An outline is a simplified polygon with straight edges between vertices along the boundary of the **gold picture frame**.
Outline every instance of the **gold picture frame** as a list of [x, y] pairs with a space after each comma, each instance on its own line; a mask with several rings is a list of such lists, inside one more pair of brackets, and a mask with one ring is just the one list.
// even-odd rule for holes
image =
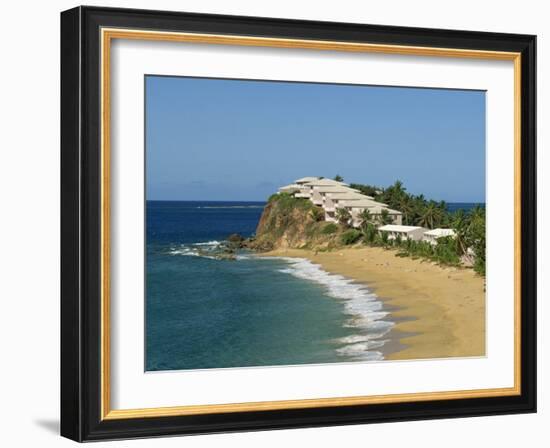
[[[96, 428], [118, 422], [125, 425], [120, 429], [100, 431], [88, 425], [88, 434], [82, 434], [82, 422], [74, 423], [73, 419], [65, 417], [66, 424], [63, 430], [68, 437], [83, 440], [132, 436], [127, 424], [144, 419], [152, 422], [146, 434], [163, 433], [153, 421], [164, 418], [184, 419], [194, 416], [201, 416], [315, 409], [326, 408], [328, 412], [337, 412], [338, 408], [355, 407], [364, 411], [366, 406], [411, 403], [445, 402], [446, 406], [457, 400], [510, 398], [531, 403], [533, 399], [531, 386], [526, 390], [524, 386], [533, 374], [531, 370], [524, 376], [525, 366], [534, 362], [531, 351], [525, 352], [525, 331], [525, 322], [533, 322], [533, 315], [526, 315], [525, 294], [525, 259], [533, 260], [533, 248], [522, 237], [522, 224], [526, 214], [530, 220], [534, 205], [526, 199], [526, 170], [532, 170], [532, 160], [525, 156], [535, 150], [525, 131], [532, 126], [533, 116], [525, 112], [533, 107], [528, 94], [534, 92], [533, 74], [530, 70], [532, 62], [534, 41], [532, 36], [502, 37], [502, 49], [491, 48], [490, 36], [464, 36], [457, 32], [448, 32], [445, 38], [430, 30], [423, 30], [426, 42], [408, 45], [406, 34], [400, 43], [393, 42], [387, 29], [387, 42], [369, 41], [374, 32], [365, 25], [365, 41], [277, 37], [270, 31], [271, 36], [249, 35], [244, 28], [242, 34], [196, 31], [192, 17], [170, 13], [145, 13], [146, 21], [157, 24], [152, 30], [144, 26], [130, 26], [134, 20], [128, 11], [115, 12], [99, 8], [77, 8], [64, 13], [64, 26], [67, 34], [85, 33], [78, 23], [91, 23], [94, 35], [80, 37], [94, 40], [98, 53], [94, 56], [99, 76], [98, 92], [100, 120], [98, 131], [99, 155], [98, 175], [99, 209], [98, 289], [99, 319], [97, 327], [99, 355], [97, 385], [99, 389], [98, 403], [88, 410], [86, 418], [96, 422]], [[329, 51], [355, 52], [512, 61], [514, 65], [514, 207], [515, 211], [514, 232], [514, 285], [514, 387], [502, 388], [404, 394], [275, 401], [133, 409], [112, 409], [111, 404], [110, 336], [111, 328], [110, 279], [111, 213], [111, 44], [118, 39], [194, 43], [222, 46], [229, 45]], [[272, 22], [286, 28], [280, 34], [288, 34], [288, 27], [298, 30], [304, 23]], [[347, 27], [337, 24], [323, 24], [318, 27], [333, 31], [339, 30], [345, 35]], [[173, 31], [168, 23], [180, 17], [182, 29], [188, 27], [189, 31]], [[65, 66], [81, 63], [73, 57], [83, 49], [70, 47], [72, 54]], [[478, 48], [454, 46], [472, 39], [476, 40]], [[219, 18], [211, 17], [214, 25], [221, 27]], [[258, 19], [257, 25], [268, 24], [269, 19]], [[65, 362], [71, 365], [80, 362], [72, 357]], [[159, 29], [158, 24], [166, 21], [166, 29]], [[82, 95], [72, 87], [70, 94]], [[104, 11], [109, 11], [109, 19], [104, 19]], [[74, 127], [76, 123], [68, 123], [67, 127]], [[175, 433], [190, 433], [182, 429]], [[64, 76], [75, 76], [73, 71]], [[376, 29], [376, 33], [385, 33]]]

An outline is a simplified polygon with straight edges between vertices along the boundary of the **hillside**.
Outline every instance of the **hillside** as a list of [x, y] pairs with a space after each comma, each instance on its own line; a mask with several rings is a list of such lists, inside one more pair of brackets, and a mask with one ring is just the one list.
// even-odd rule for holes
[[323, 212], [308, 200], [296, 198], [286, 194], [278, 194], [271, 196], [264, 209], [257, 228], [255, 238], [249, 240], [246, 245], [252, 249], [260, 251], [267, 251], [275, 249], [294, 248], [301, 248], [318, 249], [335, 247], [339, 245], [342, 231], [338, 225], [323, 221]]

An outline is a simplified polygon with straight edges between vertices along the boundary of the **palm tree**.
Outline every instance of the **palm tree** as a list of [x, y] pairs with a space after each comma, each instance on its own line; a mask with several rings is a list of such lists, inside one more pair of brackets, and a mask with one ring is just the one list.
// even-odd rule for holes
[[381, 225], [385, 225], [390, 224], [393, 222], [393, 218], [390, 215], [388, 210], [386, 209], [382, 209], [380, 214], [379, 216], [379, 220], [381, 224]]
[[359, 217], [361, 220], [361, 226], [363, 229], [364, 230], [368, 224], [372, 221], [372, 217], [371, 213], [369, 209], [365, 208], [359, 215]]
[[392, 188], [394, 193], [398, 198], [402, 196], [405, 192], [406, 189], [403, 186], [403, 182], [399, 180], [396, 180], [392, 186], [391, 188]]
[[403, 217], [403, 221], [406, 226], [412, 222], [412, 217], [414, 213], [414, 210], [410, 200], [410, 197], [405, 195], [400, 199], [397, 209], [402, 212]]
[[478, 222], [484, 220], [485, 220], [485, 208], [481, 207], [480, 205], [476, 205], [470, 212], [470, 217], [472, 222]]
[[458, 209], [450, 218], [451, 222], [451, 226], [455, 233], [455, 239], [457, 247], [461, 255], [467, 255], [467, 250], [468, 244], [467, 239], [468, 223], [468, 219], [466, 215], [462, 209]]
[[406, 196], [405, 187], [404, 189], [403, 184], [400, 180], [396, 180], [394, 184], [389, 187], [385, 190], [384, 195], [385, 202], [388, 202], [391, 207], [396, 208], [404, 196]]
[[324, 220], [325, 215], [323, 209], [319, 207], [314, 206], [310, 211], [310, 215], [313, 220], [317, 222], [320, 221]]
[[363, 229], [364, 238], [366, 242], [371, 243], [375, 240], [377, 234], [377, 230], [374, 224], [370, 223], [367, 223], [365, 227]]
[[344, 181], [343, 177], [337, 174], [334, 178], [334, 180], [338, 182], [342, 182]]
[[347, 227], [348, 226], [351, 219], [351, 213], [345, 208], [338, 208], [336, 211], [336, 217], [339, 223]]
[[440, 211], [434, 201], [430, 201], [425, 207], [422, 211], [419, 219], [418, 220], [418, 224], [432, 229], [434, 228], [434, 224], [440, 219]]

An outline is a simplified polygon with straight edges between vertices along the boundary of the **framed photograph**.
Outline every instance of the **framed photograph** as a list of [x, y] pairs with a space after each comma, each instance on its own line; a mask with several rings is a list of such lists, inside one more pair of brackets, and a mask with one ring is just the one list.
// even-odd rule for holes
[[61, 434], [78, 441], [536, 412], [536, 349], [535, 36], [88, 7], [79, 7], [61, 13], [61, 229], [62, 235]]

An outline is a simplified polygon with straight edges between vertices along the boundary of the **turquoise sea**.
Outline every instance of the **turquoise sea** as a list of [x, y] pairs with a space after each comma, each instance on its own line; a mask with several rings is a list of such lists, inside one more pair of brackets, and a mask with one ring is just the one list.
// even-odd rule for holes
[[[324, 271], [318, 266], [304, 259], [278, 258], [260, 258], [251, 253], [242, 252], [233, 260], [220, 260], [211, 256], [229, 234], [238, 233], [246, 237], [253, 234], [265, 203], [246, 202], [147, 201], [146, 286], [146, 371], [288, 365], [381, 360], [384, 346], [391, 336], [391, 317], [381, 301], [364, 285]], [[462, 208], [472, 208], [466, 204]]]

